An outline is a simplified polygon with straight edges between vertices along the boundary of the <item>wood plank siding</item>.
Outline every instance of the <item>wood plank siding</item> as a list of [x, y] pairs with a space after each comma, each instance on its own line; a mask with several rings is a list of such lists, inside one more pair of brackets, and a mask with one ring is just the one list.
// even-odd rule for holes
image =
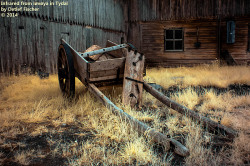
[[[221, 52], [227, 50], [237, 63], [238, 64], [245, 64], [250, 63], [250, 54], [247, 50], [249, 46], [248, 29], [250, 21], [250, 0], [191, 0], [143, 0], [139, 1], [133, 0], [129, 0], [128, 19], [129, 25], [128, 34], [128, 41], [132, 43], [142, 52], [146, 54], [146, 61], [148, 66], [168, 66], [191, 65], [203, 63], [210, 63], [221, 58]], [[173, 28], [183, 28], [184, 34], [183, 43], [183, 51], [165, 51], [164, 44], [164, 29], [170, 29]], [[231, 44], [227, 44], [227, 31], [226, 22], [230, 20], [235, 21], [236, 28], [235, 31], [235, 43]], [[199, 31], [199, 35], [198, 39], [201, 44], [200, 48], [196, 48], [195, 44], [197, 41], [197, 27]]]
[[[60, 39], [63, 38], [78, 51], [82, 51], [94, 44], [105, 47], [107, 39], [119, 43], [120, 43], [122, 37], [126, 39], [125, 32], [125, 26], [124, 15], [125, 11], [123, 2], [114, 0], [69, 0], [68, 5], [59, 7], [57, 6], [39, 6], [39, 12], [18, 12], [19, 16], [15, 18], [0, 17], [0, 73], [13, 74], [18, 73], [30, 66], [35, 71], [39, 69], [55, 73], [57, 70], [57, 50], [60, 43]], [[47, 0], [39, 0], [39, 2], [50, 2]], [[19, 0], [12, 0], [12, 2], [19, 2]], [[29, 0], [26, 2], [33, 2], [33, 0]]]
[[250, 55], [248, 43], [250, 39], [248, 36], [249, 36], [249, 31], [250, 19], [245, 19], [237, 19], [235, 22], [236, 27], [235, 28], [235, 43], [233, 44], [227, 44], [226, 39], [227, 36], [226, 31], [226, 21], [222, 22], [221, 37], [221, 49], [222, 51], [227, 50], [229, 50], [228, 51], [238, 64], [249, 64], [250, 66]]
[[[140, 50], [145, 53], [146, 57], [146, 61], [148, 65], [153, 66], [158, 65], [162, 66], [166, 66], [183, 64], [206, 63], [213, 61], [217, 59], [217, 43], [216, 22], [211, 21], [209, 22], [178, 22], [169, 21], [165, 22], [145, 22], [141, 23], [141, 44]], [[170, 29], [175, 27], [179, 28], [183, 28], [184, 38], [184, 51], [164, 51], [164, 29]], [[195, 42], [197, 42], [197, 26], [199, 29], [199, 36], [198, 40], [202, 43], [200, 48], [195, 48]]]
[[129, 0], [128, 3], [129, 8], [128, 9], [128, 14], [130, 22], [143, 21], [150, 21], [155, 20], [159, 21], [174, 20], [183, 20], [198, 19], [217, 18], [220, 14], [222, 18], [229, 17], [234, 17], [249, 16], [250, 12], [250, 0]]

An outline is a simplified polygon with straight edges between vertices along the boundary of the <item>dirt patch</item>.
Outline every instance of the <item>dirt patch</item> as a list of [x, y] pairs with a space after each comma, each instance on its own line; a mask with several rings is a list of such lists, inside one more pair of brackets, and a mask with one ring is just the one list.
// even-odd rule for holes
[[[93, 139], [95, 137], [92, 131], [82, 129], [80, 126], [72, 125], [64, 125], [57, 127], [53, 127], [52, 125], [48, 125], [48, 132], [39, 134], [40, 135], [33, 136], [27, 133], [23, 134], [19, 134], [12, 138], [5, 138], [4, 135], [1, 135], [1, 139], [5, 141], [0, 143], [1, 161], [2, 165], [50, 165], [64, 165], [67, 161], [67, 157], [62, 155], [63, 148], [67, 148], [72, 146], [78, 143], [83, 142], [89, 139]], [[26, 124], [30, 131], [38, 126], [38, 124], [32, 125], [30, 124]], [[24, 160], [24, 158], [28, 161], [24, 164], [19, 160]], [[22, 158], [19, 156], [23, 155]], [[29, 127], [33, 126], [33, 128]]]
[[250, 106], [248, 105], [249, 106], [240, 107], [236, 108], [225, 117], [226, 118], [228, 118], [226, 119], [235, 123], [231, 123], [231, 126], [236, 129], [242, 131], [250, 136], [250, 127], [249, 129], [250, 123]]

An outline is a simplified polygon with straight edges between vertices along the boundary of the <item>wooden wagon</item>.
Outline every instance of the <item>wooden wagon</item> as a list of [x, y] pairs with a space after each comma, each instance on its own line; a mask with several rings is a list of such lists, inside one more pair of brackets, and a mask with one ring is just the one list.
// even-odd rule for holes
[[[58, 72], [60, 87], [63, 92], [64, 92], [65, 96], [70, 97], [74, 96], [75, 88], [75, 76], [84, 84], [88, 87], [91, 85], [93, 86], [97, 84], [99, 85], [101, 84], [105, 85], [112, 84], [118, 84], [124, 81], [125, 83], [124, 85], [130, 84], [128, 81], [133, 79], [139, 81], [143, 81], [144, 58], [143, 54], [138, 53], [134, 47], [130, 44], [122, 44], [118, 45], [110, 41], [107, 41], [107, 48], [101, 48], [95, 45], [84, 52], [85, 53], [78, 52], [71, 47], [65, 40], [61, 40], [62, 44], [59, 46], [58, 55]], [[142, 85], [135, 85], [134, 89], [126, 86], [126, 90], [123, 94], [123, 100], [124, 104], [131, 104], [131, 106], [140, 105], [142, 96]], [[125, 63], [127, 59], [127, 68], [126, 77], [124, 77]], [[128, 99], [132, 99], [129, 101]]]
[[233, 130], [215, 122], [179, 104], [165, 96], [147, 83], [143, 81], [143, 76], [145, 75], [144, 68], [144, 64], [145, 58], [143, 54], [139, 53], [133, 45], [129, 44], [121, 44], [119, 45], [110, 41], [107, 41], [107, 48], [101, 48], [98, 46], [94, 46], [82, 53], [77, 51], [70, 46], [66, 41], [62, 39], [58, 51], [58, 75], [60, 88], [65, 96], [71, 98], [75, 95], [75, 76], [88, 88], [88, 90], [92, 93], [106, 106], [112, 111], [112, 113], [120, 117], [124, 120], [135, 130], [140, 134], [159, 144], [163, 145], [166, 151], [170, 149], [170, 143], [175, 147], [174, 152], [182, 156], [186, 156], [189, 155], [189, 150], [179, 142], [159, 132], [131, 116], [119, 108], [106, 97], [97, 87], [97, 85], [123, 84], [122, 100], [123, 104], [136, 108], [141, 106], [142, 100], [142, 93], [144, 89], [163, 103], [182, 114], [190, 117], [212, 130], [219, 129], [230, 136], [234, 137], [238, 134]]

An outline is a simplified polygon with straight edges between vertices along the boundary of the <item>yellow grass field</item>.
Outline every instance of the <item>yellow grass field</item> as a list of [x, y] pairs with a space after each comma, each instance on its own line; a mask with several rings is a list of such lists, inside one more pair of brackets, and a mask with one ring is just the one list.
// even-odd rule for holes
[[[149, 94], [144, 91], [142, 109], [135, 110], [121, 104], [121, 97], [122, 87], [106, 87], [100, 88], [116, 105], [132, 116], [185, 145], [190, 151], [190, 155], [184, 158], [177, 155], [172, 151], [164, 152], [161, 147], [140, 136], [118, 117], [114, 115], [97, 100], [85, 87], [80, 81], [76, 79], [76, 97], [71, 103], [61, 95], [57, 75], [52, 75], [47, 79], [40, 79], [37, 75], [5, 76], [0, 76], [0, 165], [129, 165], [246, 165], [250, 164], [250, 67], [242, 66], [227, 67], [213, 64], [191, 67], [147, 69], [147, 75], [143, 80], [159, 84], [167, 91], [171, 89], [173, 93], [169, 93], [169, 97], [213, 120], [238, 131], [240, 136], [231, 141], [222, 133], [217, 133], [209, 131], [195, 122], [167, 107], [155, 99]], [[196, 87], [202, 88], [202, 93], [198, 91]]]

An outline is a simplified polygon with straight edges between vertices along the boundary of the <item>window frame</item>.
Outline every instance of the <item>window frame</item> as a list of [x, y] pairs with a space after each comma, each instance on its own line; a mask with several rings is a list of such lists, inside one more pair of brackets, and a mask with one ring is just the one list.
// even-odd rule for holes
[[[184, 28], [182, 27], [175, 27], [173, 28], [168, 28], [164, 29], [164, 51], [167, 52], [183, 52], [184, 50]], [[178, 30], [182, 30], [182, 39], [175, 39], [175, 31]], [[173, 32], [173, 39], [166, 39], [166, 31], [168, 30], [172, 30]], [[166, 42], [168, 41], [172, 41], [173, 43], [173, 47], [174, 49], [172, 50], [167, 50], [166, 47]], [[175, 41], [182, 41], [182, 49], [175, 49], [175, 45]]]

